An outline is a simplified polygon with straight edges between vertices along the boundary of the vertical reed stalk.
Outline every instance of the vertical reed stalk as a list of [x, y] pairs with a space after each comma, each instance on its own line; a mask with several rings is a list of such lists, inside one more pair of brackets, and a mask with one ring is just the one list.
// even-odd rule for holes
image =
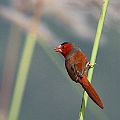
[[[110, 0], [103, 0], [102, 9], [101, 11], [99, 20], [97, 29], [94, 43], [92, 51], [90, 63], [93, 64], [94, 64], [96, 59], [98, 48], [101, 35], [102, 31], [105, 18], [106, 14], [109, 1]], [[78, 120], [84, 120], [85, 112], [87, 105], [88, 98], [88, 94], [84, 91], [82, 100], [81, 109], [80, 111]], [[94, 67], [93, 67], [89, 69], [88, 74], [88, 79], [91, 83], [92, 79], [92, 78]]]
[[26, 42], [24, 48], [23, 53], [20, 64], [18, 71], [17, 78], [16, 77], [16, 82], [13, 95], [12, 101], [9, 114], [8, 119], [9, 120], [17, 120], [18, 118], [19, 113], [20, 111], [22, 100], [23, 95], [27, 79], [27, 77], [29, 70], [31, 62], [32, 56], [34, 49], [35, 43], [35, 41], [36, 43], [35, 38], [32, 37], [34, 36], [29, 35], [26, 40]]
[[16, 77], [16, 82], [13, 94], [13, 96], [9, 112], [8, 120], [17, 120], [19, 116], [21, 105], [25, 88], [28, 74], [31, 62], [32, 56], [34, 51], [36, 40], [38, 36], [37, 35], [37, 30], [39, 21], [42, 11], [43, 1], [38, 1], [36, 4], [35, 10], [34, 11], [34, 15], [33, 15], [29, 29], [29, 33], [26, 40], [23, 51], [22, 56], [18, 70], [17, 79]]

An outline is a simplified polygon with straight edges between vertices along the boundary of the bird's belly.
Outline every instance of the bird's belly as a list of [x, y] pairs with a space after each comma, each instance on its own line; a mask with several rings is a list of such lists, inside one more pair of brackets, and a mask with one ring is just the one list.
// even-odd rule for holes
[[73, 81], [77, 81], [77, 77], [78, 79], [77, 75], [74, 74], [74, 72], [68, 72], [68, 74]]
[[77, 77], [78, 78], [74, 71], [71, 69], [69, 65], [66, 65], [66, 67], [68, 74], [73, 81], [77, 81]]

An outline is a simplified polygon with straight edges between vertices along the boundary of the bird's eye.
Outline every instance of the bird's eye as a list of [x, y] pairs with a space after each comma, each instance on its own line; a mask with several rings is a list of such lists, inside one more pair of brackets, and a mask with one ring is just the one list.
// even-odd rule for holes
[[66, 48], [64, 47], [66, 46], [62, 45], [62, 49]]

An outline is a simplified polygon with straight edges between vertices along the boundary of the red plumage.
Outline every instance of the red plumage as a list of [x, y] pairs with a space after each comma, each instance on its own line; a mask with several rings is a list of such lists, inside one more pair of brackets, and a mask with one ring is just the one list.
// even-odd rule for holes
[[88, 80], [86, 74], [86, 69], [88, 65], [89, 67], [89, 61], [88, 63], [87, 58], [86, 56], [76, 44], [67, 42], [65, 42], [55, 48], [55, 51], [58, 52], [59, 52], [64, 56], [65, 60], [65, 66], [67, 70], [68, 74], [72, 80], [76, 82], [76, 83], [80, 83], [84, 89], [88, 94], [91, 99], [101, 108], [103, 109], [104, 107], [101, 100], [100, 99], [100, 98], [90, 82]]

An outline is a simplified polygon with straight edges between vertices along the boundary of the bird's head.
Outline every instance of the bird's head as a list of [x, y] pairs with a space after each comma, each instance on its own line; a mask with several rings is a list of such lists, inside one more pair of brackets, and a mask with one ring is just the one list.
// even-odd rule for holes
[[65, 57], [69, 56], [68, 55], [68, 54], [73, 53], [75, 53], [77, 51], [82, 51], [80, 49], [76, 44], [68, 42], [65, 42], [55, 48], [56, 53], [57, 52], [59, 52]]

